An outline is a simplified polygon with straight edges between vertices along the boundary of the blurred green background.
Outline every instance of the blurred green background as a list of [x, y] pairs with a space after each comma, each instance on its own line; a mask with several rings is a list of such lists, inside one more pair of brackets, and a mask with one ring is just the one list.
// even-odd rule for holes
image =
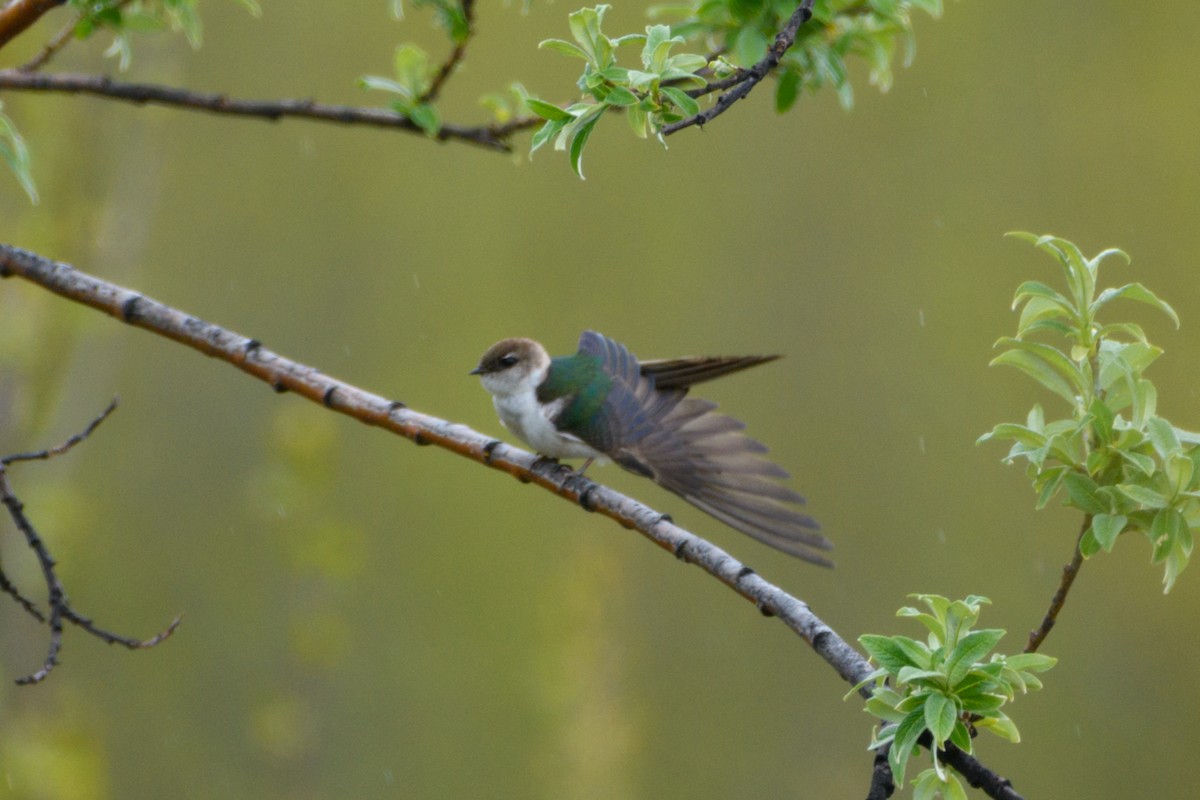
[[[991, 596], [982, 623], [1011, 631], [1001, 649], [1016, 650], [1041, 618], [1078, 529], [1077, 515], [1055, 507], [1040, 513], [1020, 468], [1002, 466], [1003, 445], [974, 446], [977, 435], [1053, 398], [1015, 371], [987, 368], [993, 340], [1016, 329], [1010, 294], [1022, 279], [1059, 280], [1056, 264], [1003, 232], [1019, 228], [1071, 237], [1089, 254], [1114, 245], [1132, 253], [1133, 268], [1109, 262], [1107, 283], [1141, 280], [1179, 309], [1180, 332], [1141, 305], [1119, 307], [1168, 351], [1153, 369], [1163, 414], [1184, 427], [1199, 426], [1200, 291], [1195, 277], [1200, 189], [1198, 3], [950, 2], [944, 20], [917, 19], [918, 58], [882, 96], [857, 75], [857, 106], [848, 114], [825, 92], [776, 117], [767, 86], [705, 129], [671, 137], [669, 149], [631, 139], [616, 118], [596, 129], [580, 183], [561, 154], [540, 151], [532, 162], [404, 134], [294, 122], [275, 125], [70, 97], [4, 94], [5, 108], [31, 142], [43, 203], [31, 208], [8, 175], [0, 178], [0, 240], [39, 251], [260, 340], [283, 354], [421, 410], [501, 435], [486, 394], [466, 373], [494, 339], [525, 334], [567, 353], [585, 326], [613, 335], [645, 358], [697, 353], [785, 352], [785, 361], [704, 388], [770, 446], [836, 545], [837, 570], [826, 572], [767, 550], [615, 467], [592, 475], [667, 512], [801, 598], [849, 640], [865, 632], [919, 632], [892, 615], [912, 591]], [[9, 603], [0, 604], [0, 796], [19, 798], [436, 798], [863, 797], [869, 780], [869, 721], [832, 671], [784, 627], [631, 532], [436, 449], [422, 449], [262, 385], [224, 365], [13, 280], [0, 283], [0, 453], [49, 446], [77, 430], [118, 393], [121, 410], [69, 458], [12, 469], [13, 482], [55, 553], [75, 606], [115, 630], [146, 637], [184, 611], [178, 635], [158, 649], [130, 654], [68, 629], [62, 666], [37, 688], [11, 685], [43, 660], [46, 634]], [[1198, 718], [1200, 567], [1191, 568], [1166, 598], [1143, 539], [1089, 562], [1045, 651], [1062, 659], [1043, 690], [1012, 707], [1024, 746], [983, 739], [979, 755], [1029, 797], [1180, 797], [1192, 792], [1191, 755]], [[413, 38], [440, 56], [446, 46], [422, 14], [390, 22], [386, 2], [265, 1], [258, 21], [232, 2], [204, 2], [205, 46], [194, 53], [177, 37], [139, 41], [128, 77], [250, 97], [308, 97], [355, 104], [385, 101], [353, 86], [359, 74], [387, 74], [395, 42]], [[482, 3], [466, 67], [442, 95], [447, 120], [483, 119], [475, 98], [517, 79], [542, 96], [564, 96], [577, 65], [534, 44], [565, 33], [569, 4], [535, 2], [530, 12]], [[41, 591], [37, 570], [6, 516], [0, 523], [3, 568], [29, 591]], [[100, 39], [69, 47], [52, 69], [107, 70]], [[54, 14], [3, 54], [18, 64], [64, 21]], [[644, 25], [638, 5], [617, 6], [613, 31]]]

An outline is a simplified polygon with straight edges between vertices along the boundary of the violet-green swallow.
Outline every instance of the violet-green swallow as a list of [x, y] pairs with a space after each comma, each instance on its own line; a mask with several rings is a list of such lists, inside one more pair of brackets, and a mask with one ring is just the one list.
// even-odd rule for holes
[[804, 503], [804, 497], [777, 482], [789, 473], [761, 457], [768, 448], [739, 432], [746, 426], [734, 418], [714, 412], [717, 404], [686, 395], [695, 384], [773, 360], [778, 356], [690, 357], [639, 362], [623, 345], [594, 331], [582, 333], [577, 354], [552, 359], [540, 343], [526, 338], [507, 338], [488, 348], [471, 374], [479, 375], [504, 426], [544, 457], [587, 459], [580, 473], [594, 460], [612, 460], [625, 469], [651, 479], [717, 519], [766, 544], [807, 561], [828, 566], [830, 562], [816, 551], [831, 549], [831, 543], [817, 532], [817, 522], [794, 507]]

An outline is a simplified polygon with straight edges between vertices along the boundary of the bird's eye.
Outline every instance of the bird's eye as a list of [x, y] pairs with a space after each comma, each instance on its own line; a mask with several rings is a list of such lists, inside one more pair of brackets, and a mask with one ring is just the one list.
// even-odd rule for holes
[[515, 355], [509, 354], [499, 358], [499, 363], [506, 368], [516, 365], [519, 361], [519, 358]]

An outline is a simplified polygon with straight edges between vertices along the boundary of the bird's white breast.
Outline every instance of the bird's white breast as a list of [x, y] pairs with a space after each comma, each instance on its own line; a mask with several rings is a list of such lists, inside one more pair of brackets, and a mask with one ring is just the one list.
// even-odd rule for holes
[[602, 458], [602, 454], [576, 437], [556, 430], [552, 420], [562, 408], [563, 400], [544, 405], [538, 402], [535, 388], [528, 387], [506, 395], [493, 394], [493, 403], [502, 424], [539, 453], [554, 458]]

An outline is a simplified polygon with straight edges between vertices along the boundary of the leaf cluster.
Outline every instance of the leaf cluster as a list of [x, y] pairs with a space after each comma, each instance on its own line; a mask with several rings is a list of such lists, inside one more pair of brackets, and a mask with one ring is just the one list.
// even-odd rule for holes
[[[673, 35], [667, 25], [647, 25], [644, 34], [637, 33], [611, 38], [602, 31], [602, 21], [610, 5], [579, 9], [568, 17], [573, 42], [557, 39], [545, 40], [538, 46], [583, 60], [586, 64], [577, 84], [584, 94], [584, 99], [565, 108], [531, 97], [527, 102], [529, 109], [546, 121], [531, 141], [531, 154], [553, 138], [556, 149], [569, 151], [572, 168], [582, 178], [582, 156], [587, 140], [604, 112], [622, 109], [635, 135], [643, 139], [652, 134], [660, 139], [663, 126], [700, 112], [699, 103], [685, 92], [683, 88], [704, 86], [705, 80], [697, 73], [709, 64], [705, 57], [691, 53], [671, 54], [671, 50], [685, 41], [683, 37]], [[631, 69], [617, 65], [617, 50], [627, 44], [641, 44], [640, 69]]]
[[1006, 632], [999, 629], [972, 630], [987, 599], [976, 595], [953, 601], [939, 595], [919, 594], [911, 596], [926, 605], [928, 612], [907, 606], [899, 610], [897, 616], [915, 619], [930, 631], [925, 642], [903, 636], [864, 635], [858, 639], [878, 668], [854, 689], [874, 684], [864, 710], [884, 721], [870, 744], [871, 750], [890, 744], [888, 760], [897, 786], [903, 784], [907, 762], [926, 731], [932, 739], [933, 766], [914, 779], [914, 798], [930, 800], [939, 795], [949, 798], [966, 798], [960, 782], [939, 760], [937, 754], [949, 741], [967, 753], [972, 753], [973, 730], [985, 730], [1013, 742], [1019, 741], [1018, 729], [1002, 708], [1017, 695], [1043, 686], [1035, 674], [1052, 668], [1057, 659], [1032, 652], [1006, 656], [991, 652]]
[[1041, 405], [1034, 405], [1024, 423], [1002, 423], [979, 439], [1012, 441], [1006, 461], [1024, 460], [1038, 498], [1038, 509], [1062, 493], [1066, 504], [1084, 512], [1091, 520], [1079, 543], [1084, 557], [1111, 550], [1121, 532], [1139, 531], [1151, 540], [1154, 563], [1164, 563], [1164, 583], [1167, 591], [1187, 564], [1193, 547], [1193, 530], [1200, 522], [1200, 435], [1177, 427], [1157, 413], [1157, 389], [1143, 373], [1163, 352], [1149, 342], [1142, 326], [1128, 321], [1104, 322], [1099, 317], [1115, 299], [1133, 300], [1159, 309], [1178, 325], [1176, 311], [1139, 282], [1098, 290], [1098, 273], [1101, 262], [1114, 255], [1129, 259], [1122, 251], [1109, 249], [1088, 260], [1072, 242], [1056, 237], [1013, 234], [1051, 255], [1061, 265], [1066, 284], [1065, 293], [1037, 280], [1019, 285], [1012, 305], [1021, 311], [1016, 336], [998, 340], [1003, 352], [991, 362], [1018, 368], [1066, 403], [1066, 416], [1048, 421]]
[[[581, 159], [588, 139], [605, 110], [622, 110], [636, 136], [662, 138], [663, 127], [700, 113], [698, 97], [708, 85], [707, 79], [736, 77], [762, 60], [796, 7], [796, 0], [700, 0], [696, 2], [655, 6], [648, 11], [653, 18], [671, 19], [674, 23], [649, 25], [644, 33], [609, 37], [600, 29], [608, 5], [581, 9], [568, 16], [573, 42], [556, 39], [543, 41], [539, 46], [584, 60], [584, 70], [577, 83], [584, 98], [564, 108], [537, 98], [529, 102], [529, 109], [546, 121], [531, 143], [531, 153], [552, 139], [557, 150], [568, 150], [572, 167], [582, 178]], [[913, 57], [912, 11], [917, 10], [940, 17], [943, 0], [820, 0], [814, 4], [813, 19], [800, 30], [793, 46], [784, 54], [777, 69], [776, 108], [781, 112], [792, 108], [802, 89], [814, 91], [831, 84], [847, 109], [854, 101], [847, 60], [859, 56], [868, 62], [870, 82], [885, 91], [891, 86], [893, 57], [898, 45], [904, 46], [906, 66]], [[642, 43], [641, 67], [632, 70], [618, 65], [615, 56], [620, 45]], [[677, 45], [703, 46], [710, 55], [692, 53], [668, 54]]]
[[[816, 0], [811, 21], [800, 30], [795, 43], [780, 61], [775, 97], [777, 111], [784, 112], [793, 106], [802, 90], [814, 92], [827, 85], [833, 88], [844, 108], [853, 106], [854, 91], [849, 79], [848, 59], [863, 58], [868, 64], [870, 84], [886, 92], [892, 83], [892, 67], [898, 47], [904, 49], [903, 65], [908, 66], [916, 53], [912, 24], [913, 11], [921, 11], [936, 18], [943, 12], [943, 0]], [[750, 68], [764, 57], [776, 34], [795, 10], [795, 0], [772, 0], [752, 3], [747, 0], [702, 0], [688, 4], [656, 6], [651, 13], [679, 19], [672, 31], [690, 40], [701, 40], [738, 68]]]

